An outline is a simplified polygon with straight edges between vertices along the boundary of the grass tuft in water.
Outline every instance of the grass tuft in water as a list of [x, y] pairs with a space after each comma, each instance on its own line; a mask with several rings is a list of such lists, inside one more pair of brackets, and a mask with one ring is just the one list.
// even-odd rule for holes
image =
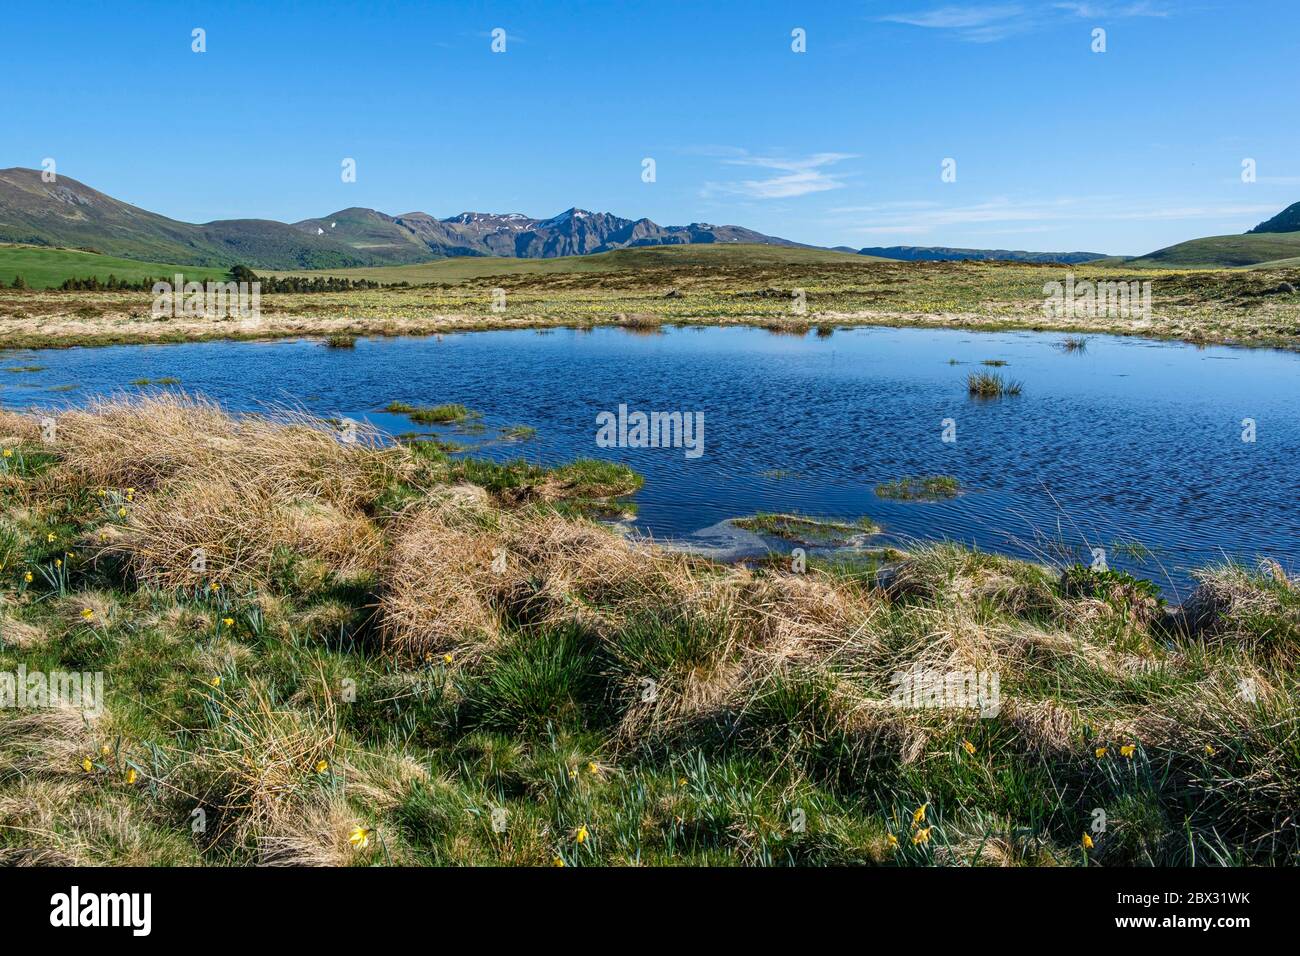
[[971, 396], [982, 398], [997, 398], [1007, 396], [1017, 396], [1021, 394], [1023, 384], [1018, 381], [1004, 379], [1002, 375], [995, 373], [978, 372], [969, 374], [967, 379], [968, 391]]
[[878, 497], [897, 500], [938, 500], [956, 497], [963, 491], [960, 482], [954, 477], [942, 476], [908, 477], [876, 485], [875, 493]]

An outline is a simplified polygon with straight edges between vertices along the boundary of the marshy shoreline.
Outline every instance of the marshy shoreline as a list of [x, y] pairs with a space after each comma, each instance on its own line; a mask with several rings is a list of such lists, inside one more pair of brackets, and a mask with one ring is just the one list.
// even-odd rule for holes
[[[794, 574], [778, 559], [748, 570], [632, 544], [586, 517], [588, 505], [635, 487], [634, 476], [454, 459], [431, 444], [386, 444], [364, 427], [346, 443], [324, 418], [231, 416], [203, 400], [168, 393], [59, 412], [51, 442], [34, 417], [0, 412], [0, 670], [103, 672], [106, 701], [93, 721], [63, 707], [0, 712], [0, 859], [7, 863], [226, 865], [938, 864], [1295, 864], [1300, 858], [1296, 648], [1300, 647], [1300, 594], [1277, 566], [1204, 568], [1191, 603], [1172, 615], [1144, 583], [1113, 572], [1049, 569], [948, 544], [917, 547], [882, 574], [815, 560]], [[998, 706], [977, 708], [944, 687], [996, 689]], [[923, 691], [899, 698], [899, 680]]]
[[[587, 328], [610, 325], [651, 334], [661, 325], [750, 325], [788, 334], [862, 326], [1045, 331], [1067, 334], [1111, 334], [1198, 343], [1300, 350], [1300, 294], [1278, 292], [1300, 283], [1300, 269], [1208, 271], [968, 262], [890, 262], [886, 261], [770, 262], [650, 254], [600, 272], [512, 274], [351, 291], [265, 294], [258, 319], [152, 318], [150, 293], [0, 289], [0, 344], [13, 348], [44, 348], [158, 342], [419, 335], [502, 329]], [[1097, 314], [1045, 307], [1044, 288], [1068, 275], [1084, 283], [1150, 283], [1155, 292], [1151, 314]], [[492, 309], [496, 296], [504, 295], [504, 312]], [[361, 270], [362, 277], [379, 278], [384, 270]]]

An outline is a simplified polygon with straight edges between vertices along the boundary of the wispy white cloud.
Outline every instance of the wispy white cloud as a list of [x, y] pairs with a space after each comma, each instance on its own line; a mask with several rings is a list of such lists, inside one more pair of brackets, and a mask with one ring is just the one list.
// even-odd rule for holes
[[930, 9], [887, 14], [877, 18], [881, 21], [947, 32], [966, 42], [982, 43], [995, 42], [1013, 35], [1039, 29], [1065, 17], [1085, 18], [1089, 20], [1169, 16], [1166, 9], [1148, 0], [1125, 3], [1105, 3], [1064, 0], [1045, 7], [1030, 8], [1019, 4], [997, 4], [970, 6], [943, 6]]
[[728, 165], [755, 167], [776, 174], [764, 177], [727, 182], [707, 182], [701, 193], [707, 198], [719, 195], [741, 196], [760, 199], [790, 198], [842, 188], [845, 184], [839, 175], [827, 168], [845, 160], [855, 158], [854, 154], [831, 152], [818, 153], [802, 158], [790, 158], [775, 156], [752, 156], [742, 151], [723, 160]]

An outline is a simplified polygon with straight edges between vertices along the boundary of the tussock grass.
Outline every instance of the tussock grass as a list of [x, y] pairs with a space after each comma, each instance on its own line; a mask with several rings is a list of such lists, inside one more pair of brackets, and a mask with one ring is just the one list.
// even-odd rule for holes
[[[631, 541], [555, 505], [624, 483], [622, 471], [593, 463], [550, 472], [530, 466], [453, 462], [439, 450], [383, 444], [370, 432], [343, 443], [331, 423], [293, 414], [233, 418], [201, 400], [170, 392], [61, 414], [56, 442], [48, 447], [22, 416], [0, 416], [16, 452], [0, 501], [0, 670], [104, 670], [107, 712], [95, 721], [69, 710], [0, 711], [0, 860], [13, 863], [416, 864], [805, 864], [1004, 865], [1084, 863], [1079, 841], [1098, 806], [1110, 822], [1086, 857], [1089, 864], [1298, 863], [1297, 649], [1300, 645], [1300, 598], [1280, 566], [1208, 568], [1183, 608], [1165, 609], [1147, 583], [1114, 573], [1041, 567], [948, 544], [917, 546], [879, 574], [732, 568]], [[901, 679], [970, 672], [997, 676], [998, 707], [919, 706], [893, 699]], [[208, 563], [196, 573], [190, 553], [201, 546]]]
[[1021, 394], [1022, 386], [1020, 382], [1006, 379], [999, 373], [973, 372], [968, 375], [967, 382], [968, 391], [971, 396], [981, 398], [998, 398], [1006, 396], [1016, 396]]

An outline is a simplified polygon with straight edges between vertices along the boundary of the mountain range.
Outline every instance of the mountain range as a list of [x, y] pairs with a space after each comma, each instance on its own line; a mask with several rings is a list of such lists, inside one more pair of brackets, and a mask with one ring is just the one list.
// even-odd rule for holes
[[[262, 219], [219, 220], [202, 224], [183, 223], [123, 202], [63, 175], [47, 184], [38, 169], [0, 169], [0, 243], [79, 249], [140, 261], [224, 268], [238, 263], [259, 269], [301, 270], [413, 264], [453, 257], [479, 256], [537, 258], [586, 255], [636, 247], [697, 244], [754, 244], [817, 249], [735, 225], [694, 224], [664, 227], [646, 218], [627, 219], [608, 213], [572, 208], [545, 220], [518, 213], [465, 212], [444, 219], [416, 211], [395, 216], [356, 206], [294, 224]], [[1050, 253], [941, 247], [837, 247], [838, 251], [905, 261], [1006, 260], [1036, 263], [1077, 264], [1099, 260], [1136, 266], [1189, 267], [1248, 267], [1300, 258], [1300, 202], [1243, 234], [1190, 240], [1132, 259], [1085, 252]]]
[[37, 170], [13, 168], [0, 171], [0, 242], [79, 248], [126, 258], [206, 266], [242, 264], [264, 269], [304, 269], [409, 264], [456, 256], [493, 256], [540, 258], [591, 254], [632, 247], [702, 243], [753, 243], [794, 247], [802, 245], [738, 226], [695, 223], [685, 226], [661, 226], [646, 218], [632, 220], [605, 213], [573, 208], [545, 220], [517, 213], [501, 214], [466, 212], [442, 220], [421, 211], [392, 216], [375, 210], [356, 207], [292, 224], [260, 219], [220, 220], [202, 224], [183, 223], [125, 203], [63, 175], [48, 184]]

